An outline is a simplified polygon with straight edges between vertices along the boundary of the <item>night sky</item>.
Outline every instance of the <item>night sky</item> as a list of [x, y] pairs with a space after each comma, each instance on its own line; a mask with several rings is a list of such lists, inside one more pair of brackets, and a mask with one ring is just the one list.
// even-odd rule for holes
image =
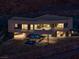
[[43, 14], [47, 14], [50, 13], [48, 14], [52, 13], [50, 14], [64, 15], [70, 16], [75, 15], [79, 15], [79, 0], [0, 0], [0, 15], [30, 15], [34, 16]]
[[3, 29], [7, 30], [5, 29], [9, 27], [7, 26], [8, 24], [8, 19], [10, 19], [10, 18], [15, 16], [28, 17], [34, 17], [47, 14], [50, 14], [62, 16], [63, 15], [64, 16], [68, 16], [73, 17], [74, 21], [74, 24], [76, 24], [75, 27], [78, 28], [79, 28], [79, 0], [0, 0], [0, 29], [5, 30]]
[[7, 24], [8, 23], [7, 20], [12, 17], [14, 16], [29, 17], [35, 17], [46, 14], [50, 14], [62, 16], [62, 15], [65, 16], [69, 16], [74, 18], [72, 19], [76, 20], [75, 23], [75, 24], [79, 24], [77, 23], [79, 20], [79, 0], [0, 0], [0, 26], [4, 25], [3, 26], [3, 27], [7, 27], [6, 23]]

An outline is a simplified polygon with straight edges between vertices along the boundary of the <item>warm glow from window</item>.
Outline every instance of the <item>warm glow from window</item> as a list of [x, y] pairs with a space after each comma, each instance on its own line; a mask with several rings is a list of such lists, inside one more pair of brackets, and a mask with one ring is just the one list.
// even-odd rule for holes
[[46, 30], [50, 30], [51, 28], [50, 24], [35, 24], [34, 26], [35, 30], [44, 30], [42, 29]]
[[43, 24], [43, 28], [46, 30], [50, 30], [51, 28], [50, 24]]
[[17, 35], [15, 31], [14, 35], [14, 39], [18, 40], [22, 40], [26, 38], [26, 33], [20, 33], [18, 34], [17, 32]]
[[36, 31], [37, 28], [37, 25], [35, 23], [34, 27]]
[[70, 32], [69, 35], [70, 38], [72, 36]]
[[64, 27], [64, 23], [58, 23], [56, 29], [63, 29]]
[[26, 24], [22, 24], [22, 30], [27, 30], [28, 29], [28, 25]]
[[57, 31], [57, 37], [66, 37], [66, 33], [62, 31]]
[[15, 27], [18, 27], [18, 24], [15, 24]]
[[42, 30], [42, 25], [40, 24], [35, 24], [34, 27], [35, 30]]
[[33, 24], [30, 24], [31, 30], [33, 30]]

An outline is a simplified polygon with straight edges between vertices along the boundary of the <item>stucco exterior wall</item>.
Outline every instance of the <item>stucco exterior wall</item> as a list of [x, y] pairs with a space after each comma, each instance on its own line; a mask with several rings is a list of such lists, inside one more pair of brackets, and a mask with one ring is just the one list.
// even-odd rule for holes
[[[74, 19], [70, 18], [66, 20], [62, 19], [64, 20], [50, 20], [52, 21], [46, 20], [46, 21], [42, 19], [43, 20], [35, 20], [37, 21], [30, 20], [32, 21], [28, 20], [30, 21], [24, 20], [18, 20], [20, 19], [16, 20], [12, 19], [8, 20], [8, 31], [10, 32], [14, 32], [15, 31], [14, 26], [14, 24], [48, 24], [61, 23], [68, 23], [68, 27], [62, 30], [68, 30], [73, 28], [73, 20]], [[53, 28], [52, 30], [54, 30]]]

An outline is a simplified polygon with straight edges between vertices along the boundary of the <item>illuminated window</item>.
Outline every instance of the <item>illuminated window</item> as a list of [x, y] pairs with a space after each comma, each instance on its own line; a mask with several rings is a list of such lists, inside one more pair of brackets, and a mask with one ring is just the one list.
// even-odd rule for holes
[[18, 24], [15, 24], [15, 27], [18, 27]]
[[64, 27], [64, 23], [58, 23], [56, 27], [56, 29], [63, 29]]
[[15, 24], [14, 28], [17, 29], [21, 29], [22, 25], [21, 27], [21, 24]]
[[50, 30], [51, 28], [50, 24], [35, 24], [34, 26], [35, 30]]
[[66, 37], [66, 33], [62, 31], [57, 31], [57, 37]]
[[31, 28], [29, 29], [33, 30], [33, 24], [30, 24], [30, 25]]
[[50, 24], [43, 24], [43, 29], [48, 30], [52, 29], [51, 28]]
[[22, 24], [22, 30], [27, 30], [28, 29], [28, 25], [26, 24]]
[[35, 24], [34, 27], [35, 30], [42, 30], [42, 24]]

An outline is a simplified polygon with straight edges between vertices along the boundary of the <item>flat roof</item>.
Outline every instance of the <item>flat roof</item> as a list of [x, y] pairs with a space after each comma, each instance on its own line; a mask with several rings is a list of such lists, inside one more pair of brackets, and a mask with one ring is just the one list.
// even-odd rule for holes
[[13, 17], [9, 20], [22, 20], [33, 21], [37, 21], [35, 20], [39, 21], [37, 20], [43, 20], [41, 21], [46, 20], [50, 21], [55, 20], [68, 20], [72, 18], [70, 17], [60, 16], [47, 14], [45, 15], [44, 15], [37, 17], [33, 18], [21, 17]]

